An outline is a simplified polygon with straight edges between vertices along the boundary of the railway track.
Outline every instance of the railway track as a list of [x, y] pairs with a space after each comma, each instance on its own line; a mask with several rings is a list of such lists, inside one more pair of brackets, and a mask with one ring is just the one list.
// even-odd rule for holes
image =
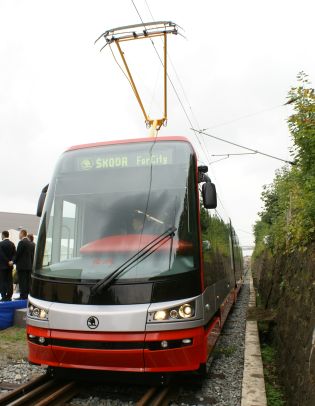
[[60, 381], [52, 379], [45, 375], [33, 379], [26, 383], [19, 386], [11, 391], [0, 396], [0, 406], [29, 406], [33, 405], [40, 406], [49, 406], [56, 405], [61, 406], [67, 402], [79, 392], [75, 382], [71, 381], [71, 382]]
[[[42, 375], [31, 380], [25, 384], [19, 385], [5, 385], [2, 387], [10, 390], [10, 392], [0, 395], [0, 406], [50, 406], [57, 405], [59, 406], [66, 405], [79, 391], [75, 381], [68, 382], [52, 379], [45, 375]], [[144, 394], [136, 404], [138, 406], [166, 406], [169, 404], [170, 396], [174, 394], [175, 388], [171, 385], [163, 386], [150, 387]]]
[[167, 385], [169, 386], [153, 387], [149, 388], [145, 394], [140, 399], [136, 404], [138, 406], [167, 406], [169, 403], [170, 397], [174, 394], [175, 388], [171, 385]]

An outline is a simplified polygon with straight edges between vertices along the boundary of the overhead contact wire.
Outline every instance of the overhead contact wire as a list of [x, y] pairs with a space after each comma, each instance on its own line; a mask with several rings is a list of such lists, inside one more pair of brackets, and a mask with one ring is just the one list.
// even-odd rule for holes
[[[192, 121], [191, 120], [180, 97], [176, 88], [169, 74], [167, 72], [167, 77], [173, 89], [176, 96], [185, 115], [187, 120], [188, 120], [190, 126], [193, 127]], [[156, 47], [152, 38], [149, 38], [154, 49], [156, 54], [157, 54], [159, 60], [164, 68], [164, 64], [160, 55]], [[145, 24], [141, 16], [141, 15], [136, 6], [134, 0], [131, 0], [132, 3], [140, 19], [141, 23], [145, 26]], [[207, 155], [196, 133], [195, 132], [195, 136], [199, 144], [201, 149], [205, 156], [207, 161]], [[150, 13], [150, 14], [153, 20], [154, 19], [151, 12]], [[147, 6], [148, 8], [148, 3]]]
[[[197, 141], [205, 158], [207, 164], [215, 179], [216, 177], [213, 168], [211, 168], [211, 164], [215, 162], [210, 162], [209, 156], [210, 156], [207, 146], [202, 137], [203, 145], [198, 136], [196, 131], [193, 132]], [[174, 65], [168, 53], [167, 54], [178, 81], [182, 90], [187, 103], [191, 112], [193, 118], [199, 128], [200, 128], [199, 123], [188, 99], [187, 94], [181, 81]], [[168, 73], [167, 72], [167, 76], [176, 96], [185, 115], [190, 126], [192, 122], [189, 116], [179, 95], [175, 86]], [[154, 22], [154, 17], [152, 12], [147, 1], [148, 0], [144, 0], [150, 15]], [[151, 38], [151, 42], [160, 61], [163, 67], [163, 62], [156, 48], [154, 43]], [[218, 195], [218, 199], [223, 209], [229, 218], [229, 215], [222, 201]], [[142, 23], [144, 22], [133, 0], [131, 0]]]
[[197, 130], [193, 128], [190, 129], [199, 133], [215, 139], [219, 141], [224, 142], [237, 147], [245, 149], [254, 153], [269, 157], [270, 158], [274, 159], [293, 165], [295, 165], [295, 162], [283, 159], [261, 151], [253, 149], [254, 148], [247, 147], [236, 143], [211, 134], [205, 132], [201, 130]]

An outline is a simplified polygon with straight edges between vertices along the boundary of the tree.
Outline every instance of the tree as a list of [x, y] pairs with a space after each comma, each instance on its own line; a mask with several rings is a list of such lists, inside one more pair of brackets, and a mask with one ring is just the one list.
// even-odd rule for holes
[[263, 210], [260, 214], [260, 219], [254, 227], [256, 246], [254, 255], [258, 256], [266, 246], [274, 252], [281, 250], [289, 252], [299, 249], [303, 251], [314, 238], [315, 228], [314, 224], [315, 218], [315, 94], [306, 74], [302, 71], [298, 76], [298, 86], [290, 89], [288, 97], [289, 102], [293, 107], [293, 113], [288, 119], [288, 124], [293, 142], [293, 148], [291, 152], [296, 164], [292, 167], [285, 166], [277, 172], [272, 184], [264, 187], [262, 194]]

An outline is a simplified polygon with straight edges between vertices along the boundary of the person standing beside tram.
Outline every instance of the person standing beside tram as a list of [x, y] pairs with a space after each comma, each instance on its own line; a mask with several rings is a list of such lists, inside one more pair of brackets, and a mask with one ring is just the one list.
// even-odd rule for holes
[[34, 261], [35, 249], [36, 245], [34, 241], [34, 235], [30, 233], [30, 234], [27, 235], [27, 237], [31, 243], [32, 249], [32, 266]]
[[1, 301], [11, 301], [13, 293], [13, 281], [12, 277], [13, 263], [12, 261], [15, 255], [16, 251], [15, 246], [13, 242], [9, 240], [9, 232], [5, 230], [6, 231], [2, 231], [2, 240], [0, 243], [0, 285]]
[[19, 235], [20, 240], [18, 244], [16, 253], [14, 261], [9, 264], [13, 265], [13, 262], [17, 265], [16, 266], [18, 276], [20, 293], [20, 299], [27, 299], [29, 293], [31, 272], [33, 263], [34, 249], [33, 245], [27, 237], [27, 232], [25, 229], [21, 229]]

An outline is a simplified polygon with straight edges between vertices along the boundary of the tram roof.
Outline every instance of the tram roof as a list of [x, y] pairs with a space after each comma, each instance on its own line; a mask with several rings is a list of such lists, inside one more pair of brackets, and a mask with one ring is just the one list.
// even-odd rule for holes
[[187, 142], [193, 147], [191, 143], [187, 137], [181, 136], [165, 136], [163, 137], [156, 137], [156, 139], [149, 137], [131, 139], [117, 140], [108, 141], [91, 143], [87, 144], [76, 145], [69, 148], [65, 151], [70, 151], [74, 150], [85, 149], [110, 145], [127, 144], [134, 143], [151, 142], [155, 140], [157, 141], [155, 142], [170, 141], [180, 141]]

